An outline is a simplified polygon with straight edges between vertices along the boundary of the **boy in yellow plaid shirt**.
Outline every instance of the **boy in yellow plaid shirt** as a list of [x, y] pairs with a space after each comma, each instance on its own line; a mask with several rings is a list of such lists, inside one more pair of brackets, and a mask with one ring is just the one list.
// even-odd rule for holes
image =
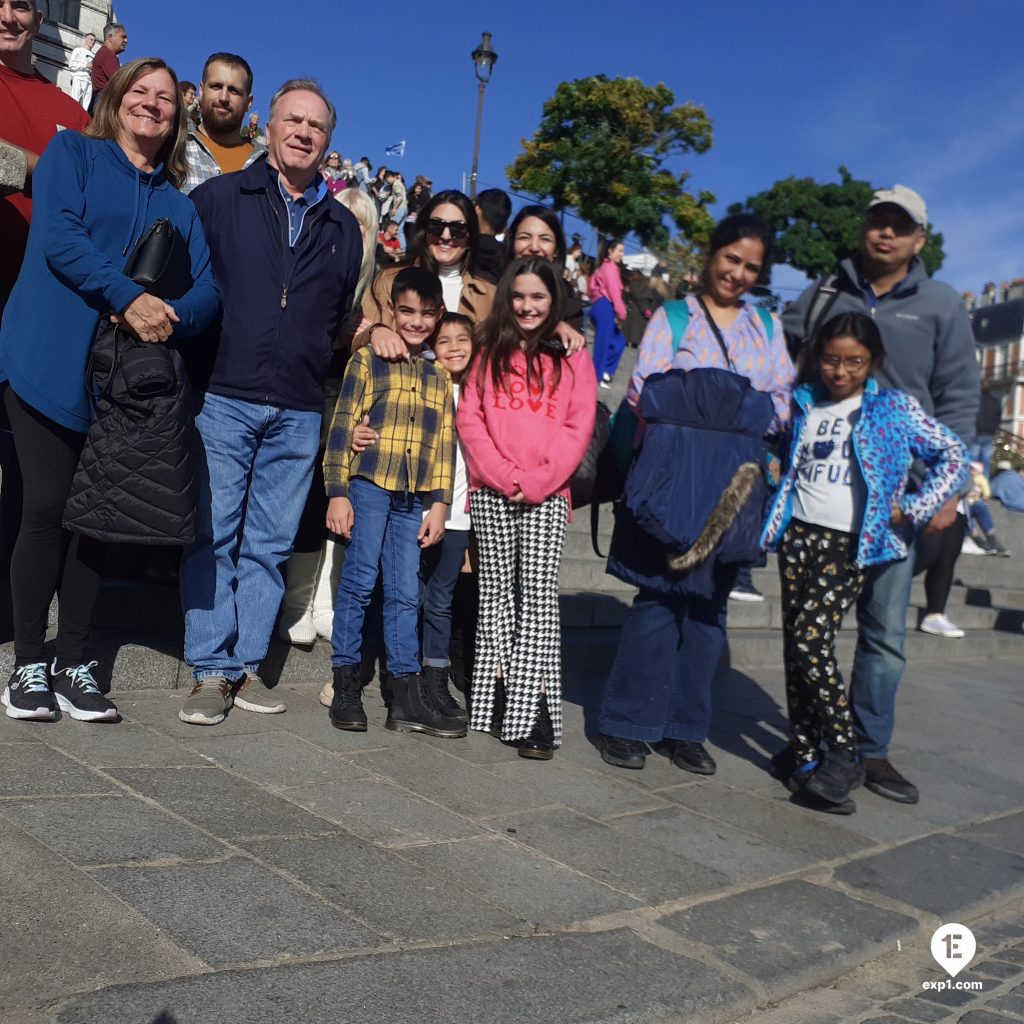
[[[418, 651], [419, 551], [441, 540], [454, 483], [454, 414], [452, 380], [442, 366], [423, 354], [445, 309], [439, 277], [423, 269], [409, 267], [397, 274], [390, 299], [396, 330], [407, 348], [406, 361], [387, 361], [375, 355], [369, 345], [357, 351], [348, 364], [328, 437], [324, 469], [328, 497], [327, 528], [349, 540], [335, 605], [332, 642], [333, 696], [329, 717], [335, 728], [365, 732], [368, 723], [361, 702], [360, 661], [363, 621], [379, 571], [382, 575], [384, 594], [384, 637], [394, 690], [385, 727], [393, 730], [419, 731], [442, 737], [465, 736], [466, 723], [446, 717], [424, 689]], [[379, 437], [374, 445], [357, 454], [352, 451], [353, 430], [365, 419]]]

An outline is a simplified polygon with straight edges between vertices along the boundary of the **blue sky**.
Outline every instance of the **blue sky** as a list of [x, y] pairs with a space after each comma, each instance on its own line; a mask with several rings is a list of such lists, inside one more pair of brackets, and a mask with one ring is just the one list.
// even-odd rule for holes
[[[1024, 4], [1019, 0], [869, 0], [841, 5], [795, 0], [773, 3], [609, 2], [425, 3], [287, 4], [258, 0], [232, 5], [181, 0], [176, 4], [121, 0], [115, 10], [130, 32], [128, 57], [156, 54], [168, 60], [182, 77], [198, 80], [205, 55], [215, 50], [233, 50], [248, 58], [256, 73], [254, 109], [265, 115], [271, 91], [287, 77], [311, 74], [321, 81], [339, 108], [339, 126], [332, 144], [345, 155], [384, 163], [383, 147], [405, 138], [406, 157], [394, 163], [410, 177], [423, 172], [439, 185], [459, 187], [470, 166], [477, 90], [470, 57], [483, 29], [491, 32], [499, 60], [486, 94], [479, 180], [484, 185], [508, 186], [504, 171], [540, 120], [542, 106], [559, 82], [601, 72], [668, 84], [678, 99], [702, 103], [715, 124], [715, 142], [710, 153], [687, 160], [692, 187], [717, 193], [717, 212], [789, 175], [834, 179], [839, 164], [880, 185], [901, 182], [919, 190], [928, 202], [932, 223], [945, 234], [947, 259], [938, 276], [963, 291], [1024, 274]], [[802, 275], [777, 269], [773, 281], [784, 294], [801, 285]]]

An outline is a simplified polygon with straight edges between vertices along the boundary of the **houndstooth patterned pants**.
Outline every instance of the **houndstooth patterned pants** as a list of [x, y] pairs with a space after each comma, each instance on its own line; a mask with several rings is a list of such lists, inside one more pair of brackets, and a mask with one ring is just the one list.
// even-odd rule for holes
[[472, 692], [471, 728], [489, 732], [495, 705], [496, 676], [501, 672], [505, 690], [505, 710], [500, 738], [509, 741], [526, 738], [535, 724], [542, 684], [545, 690], [556, 746], [560, 746], [562, 729], [559, 570], [568, 512], [566, 499], [553, 495], [539, 505], [512, 504], [503, 496], [488, 489], [479, 489], [470, 495], [471, 514], [479, 548], [479, 582], [480, 602]]

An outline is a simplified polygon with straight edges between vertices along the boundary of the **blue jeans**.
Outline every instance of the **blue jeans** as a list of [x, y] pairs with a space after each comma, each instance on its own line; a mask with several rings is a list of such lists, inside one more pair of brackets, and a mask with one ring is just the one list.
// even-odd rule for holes
[[705, 742], [711, 723], [711, 688], [725, 642], [728, 595], [735, 575], [731, 572], [716, 574], [714, 593], [710, 599], [683, 595], [663, 595], [645, 589], [637, 593], [621, 634], [617, 652], [606, 686], [600, 710], [599, 730], [607, 735], [654, 743], [666, 738]]
[[605, 297], [601, 297], [591, 306], [590, 315], [595, 327], [595, 337], [593, 347], [593, 363], [598, 382], [606, 374], [613, 378], [626, 345], [626, 339], [616, 324], [614, 308], [611, 302]]
[[969, 506], [969, 518], [972, 524], [980, 527], [983, 533], [988, 534], [994, 532], [995, 526], [993, 519], [985, 501], [980, 499]]
[[984, 473], [987, 478], [990, 474], [993, 452], [994, 436], [976, 435], [968, 445], [971, 460], [981, 462], [984, 468]]
[[422, 501], [415, 494], [387, 491], [365, 479], [357, 477], [350, 481], [348, 495], [354, 510], [354, 523], [335, 603], [332, 643], [334, 666], [359, 665], [361, 658], [362, 631], [366, 612], [379, 572], [382, 577], [384, 596], [384, 639], [388, 657], [388, 670], [397, 677], [420, 672], [418, 656], [418, 626], [420, 550], [417, 537], [423, 518]]
[[441, 542], [423, 551], [420, 563], [420, 579], [422, 586], [422, 661], [425, 666], [449, 668], [452, 627], [452, 608], [454, 595], [470, 540], [470, 530], [453, 530], [446, 532]]
[[886, 758], [894, 727], [896, 693], [905, 665], [906, 614], [910, 599], [915, 559], [912, 544], [908, 559], [868, 568], [857, 606], [858, 637], [850, 685], [850, 695], [859, 750], [863, 758]]
[[202, 442], [196, 540], [183, 553], [180, 578], [185, 624], [185, 658], [196, 680], [219, 674], [236, 682], [246, 670], [256, 672], [267, 651], [284, 589], [281, 567], [289, 555], [310, 484], [319, 443], [321, 413], [294, 411], [208, 393], [200, 396], [196, 423]]

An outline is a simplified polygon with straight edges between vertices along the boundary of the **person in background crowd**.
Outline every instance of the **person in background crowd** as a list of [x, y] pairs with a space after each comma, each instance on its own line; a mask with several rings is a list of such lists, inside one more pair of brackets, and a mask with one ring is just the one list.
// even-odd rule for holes
[[431, 196], [430, 188], [426, 185], [426, 180], [422, 175], [418, 175], [411, 190], [409, 191], [407, 199], [408, 212], [404, 225], [405, 246], [406, 250], [411, 246], [417, 218], [420, 210], [429, 200]]
[[183, 99], [187, 116], [191, 127], [196, 126], [200, 123], [201, 117], [200, 102], [198, 96], [198, 90], [196, 85], [189, 81], [182, 81], [181, 84]]
[[378, 232], [376, 258], [378, 267], [388, 266], [402, 259], [403, 254], [399, 237], [399, 225], [392, 221], [387, 221], [382, 230]]
[[126, 50], [128, 39], [124, 26], [114, 21], [105, 25], [103, 32], [103, 42], [94, 56], [91, 67], [91, 80], [93, 93], [91, 102], [90, 111], [94, 110], [103, 89], [120, 67], [119, 55]]
[[972, 550], [965, 541], [963, 553], [988, 554], [1010, 558], [1011, 554], [1003, 545], [996, 534], [995, 526], [987, 502], [992, 498], [989, 479], [980, 460], [971, 463], [971, 488], [965, 499], [971, 540], [975, 546]]
[[[43, 17], [35, 0], [0, 0], [0, 31], [3, 35], [0, 47], [0, 167], [3, 171], [0, 193], [0, 316], [17, 278], [25, 252], [32, 213], [33, 176], [39, 156], [60, 129], [83, 130], [90, 122], [84, 109], [35, 70], [32, 65], [32, 44], [39, 31]], [[21, 479], [10, 428], [0, 403], [0, 468], [3, 472], [0, 487], [0, 576], [7, 577], [21, 517], [22, 496]]]
[[387, 201], [390, 197], [390, 189], [387, 183], [388, 168], [382, 164], [369, 184], [369, 191], [377, 206], [379, 218], [383, 220], [387, 212]]
[[92, 83], [91, 70], [94, 57], [96, 42], [96, 35], [90, 32], [85, 35], [82, 46], [76, 47], [71, 52], [68, 63], [68, 69], [71, 74], [71, 97], [86, 110], [90, 108], [92, 97]]
[[[973, 331], [959, 295], [947, 285], [931, 280], [919, 256], [927, 240], [927, 210], [922, 196], [902, 185], [876, 191], [866, 209], [859, 255], [843, 261], [834, 276], [835, 296], [828, 305], [831, 313], [862, 312], [873, 316], [881, 331], [887, 359], [878, 383], [899, 388], [918, 400], [925, 411], [963, 439], [974, 435], [979, 399], [979, 373]], [[896, 696], [905, 665], [906, 616], [910, 600], [914, 557], [869, 568], [857, 605], [858, 637], [850, 688], [858, 744], [866, 766], [866, 787], [896, 802], [917, 803], [919, 790], [895, 768], [887, 757], [895, 723]], [[793, 347], [807, 343], [824, 317], [825, 278], [810, 286], [784, 314], [783, 322]], [[957, 495], [932, 517], [925, 532], [940, 532], [954, 524], [959, 499]]]
[[347, 184], [342, 172], [341, 155], [335, 150], [329, 154], [321, 170], [329, 192], [333, 196], [345, 188]]
[[549, 259], [530, 257], [512, 262], [500, 281], [492, 313], [479, 331], [481, 344], [461, 391], [457, 417], [458, 434], [466, 458], [471, 514], [479, 548], [480, 613], [471, 696], [471, 726], [480, 731], [500, 730], [501, 739], [517, 747], [520, 757], [547, 761], [562, 742], [561, 661], [558, 579], [566, 524], [571, 517], [569, 480], [581, 462], [592, 436], [596, 405], [596, 380], [585, 349], [568, 355], [555, 332], [561, 322], [562, 277]]
[[590, 277], [589, 294], [591, 305], [590, 315], [595, 328], [593, 352], [594, 367], [601, 387], [609, 389], [627, 342], [621, 329], [628, 313], [623, 300], [623, 285], [620, 267], [624, 254], [623, 242], [615, 239], [606, 239], [602, 243], [596, 262], [597, 268]]
[[390, 169], [386, 177], [390, 190], [390, 202], [388, 208], [388, 218], [400, 227], [408, 215], [407, 192], [403, 178], [400, 172]]
[[1005, 509], [1017, 512], [1024, 512], [1024, 466], [1014, 471], [1009, 461], [1003, 461], [998, 464], [999, 473], [991, 480], [990, 488], [992, 496], [1000, 501]]
[[579, 275], [579, 267], [583, 254], [580, 236], [577, 234], [572, 235], [572, 242], [567, 251], [565, 257], [565, 274], [566, 278], [570, 283], [575, 282]]
[[250, 112], [246, 126], [241, 131], [241, 136], [247, 140], [255, 146], [266, 148], [267, 144], [267, 139], [260, 126], [260, 115], [256, 112]]
[[281, 567], [290, 553], [311, 481], [320, 439], [325, 377], [332, 362], [332, 348], [352, 305], [364, 252], [360, 229], [351, 213], [330, 197], [318, 170], [336, 125], [336, 111], [315, 81], [296, 78], [285, 83], [272, 98], [268, 125], [268, 151], [240, 173], [213, 177], [191, 193], [208, 238], [225, 311], [208, 359], [199, 351], [189, 352], [198, 410], [196, 423], [202, 444], [197, 539], [183, 553], [180, 576], [185, 625], [185, 655], [196, 683], [178, 713], [182, 721], [205, 726], [221, 722], [234, 702], [242, 709], [265, 714], [284, 712], [285, 704], [259, 677], [260, 665], [267, 651], [284, 590]]
[[624, 293], [624, 299], [628, 314], [622, 331], [630, 347], [637, 347], [642, 337], [649, 319], [653, 312], [661, 303], [652, 291], [644, 274], [638, 270], [631, 270], [626, 273], [626, 285]]
[[354, 169], [356, 177], [357, 184], [361, 191], [368, 194], [371, 178], [371, 164], [368, 156], [363, 156], [355, 165]]
[[989, 382], [985, 381], [981, 385], [978, 414], [976, 418], [974, 435], [970, 443], [972, 458], [982, 463], [984, 473], [988, 477], [991, 467], [995, 433], [1000, 429], [1002, 418], [1002, 403], [998, 396], [992, 393]]
[[474, 207], [478, 221], [479, 231], [479, 268], [496, 282], [504, 268], [507, 258], [505, 249], [497, 236], [501, 236], [505, 230], [511, 213], [511, 201], [506, 193], [499, 189], [487, 189], [478, 193], [474, 201]]
[[[663, 545], [625, 517], [613, 535], [608, 571], [640, 587], [622, 631], [599, 711], [599, 746], [604, 762], [624, 769], [643, 769], [650, 744], [666, 740], [671, 761], [680, 769], [702, 775], [714, 774], [717, 765], [704, 745], [710, 727], [712, 682], [725, 644], [728, 596], [736, 575], [735, 567], [710, 559], [686, 575], [668, 571]], [[770, 395], [775, 412], [768, 434], [779, 435], [789, 421], [794, 372], [779, 321], [772, 315], [770, 332], [761, 313], [743, 299], [769, 264], [772, 234], [758, 218], [740, 213], [718, 223], [708, 245], [700, 295], [686, 299], [689, 316], [685, 336], [676, 340], [664, 307], [653, 314], [641, 343], [627, 394], [627, 402], [638, 412], [642, 390], [649, 376], [674, 369], [723, 368], [748, 378], [752, 387]], [[676, 473], [708, 470], [699, 461], [673, 468]]]
[[[15, 628], [15, 669], [2, 696], [9, 718], [51, 720], [61, 711], [83, 722], [116, 720], [116, 706], [99, 692], [87, 654], [92, 616], [99, 590], [102, 543], [62, 528], [62, 515], [93, 413], [86, 385], [86, 369], [101, 310], [116, 315], [122, 329], [141, 342], [159, 343], [200, 333], [216, 314], [218, 303], [205, 237], [193, 205], [177, 190], [184, 175], [185, 116], [175, 74], [161, 59], [145, 58], [128, 64], [111, 78], [97, 105], [95, 121], [83, 132], [59, 132], [40, 159], [34, 175], [34, 215], [23, 267], [7, 306], [0, 331], [0, 382], [24, 480], [23, 521], [10, 566]], [[193, 286], [171, 305], [152, 295], [119, 270], [135, 243], [157, 218], [167, 218], [189, 245]], [[48, 612], [55, 593], [60, 594], [55, 659], [49, 667], [43, 657]]]
[[241, 131], [242, 122], [252, 103], [253, 74], [248, 62], [237, 54], [218, 52], [209, 56], [204, 66], [199, 97], [201, 124], [197, 127], [190, 127], [187, 146], [188, 174], [182, 190], [189, 194], [203, 182], [220, 174], [245, 169], [266, 151], [263, 146], [244, 137]]

